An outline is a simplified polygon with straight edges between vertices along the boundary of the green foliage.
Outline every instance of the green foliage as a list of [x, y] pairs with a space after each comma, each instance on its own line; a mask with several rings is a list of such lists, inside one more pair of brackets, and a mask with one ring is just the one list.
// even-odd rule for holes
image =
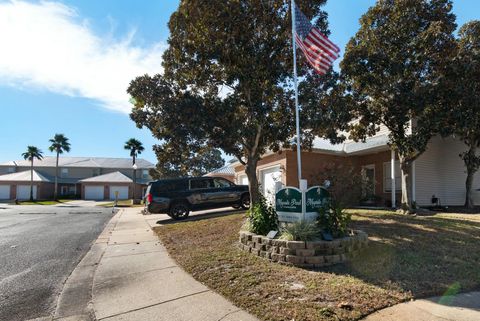
[[318, 227], [322, 230], [331, 234], [335, 237], [341, 237], [346, 235], [348, 231], [348, 227], [351, 221], [351, 214], [345, 211], [341, 204], [332, 198], [328, 203], [327, 206], [321, 208], [317, 220]]
[[32, 164], [33, 167], [33, 163], [34, 159], [36, 159], [41, 160], [43, 157], [43, 153], [41, 150], [34, 146], [28, 146], [26, 152], [22, 153], [22, 157], [26, 160], [30, 161]]
[[151, 176], [156, 179], [191, 176], [201, 176], [223, 166], [224, 162], [220, 150], [212, 148], [208, 146], [198, 146], [198, 148], [192, 148], [192, 146], [182, 146], [178, 143], [174, 149], [170, 149], [173, 144], [165, 144], [163, 145], [154, 145], [153, 148], [158, 160], [156, 168], [151, 171]]
[[124, 149], [130, 151], [130, 155], [133, 159], [133, 163], [135, 163], [135, 161], [136, 157], [144, 151], [144, 148], [142, 143], [138, 140], [134, 138], [130, 138], [126, 143], [125, 141]]
[[[352, 114], [359, 120], [351, 128], [352, 137], [358, 140], [362, 140], [378, 131], [381, 124], [389, 129], [390, 146], [398, 153], [402, 167], [402, 171], [408, 186], [403, 186], [402, 201], [410, 208], [411, 181], [408, 177], [412, 163], [425, 149], [430, 138], [438, 132], [445, 119], [442, 108], [451, 89], [451, 84], [446, 77], [450, 61], [455, 51], [455, 42], [453, 34], [456, 27], [455, 16], [452, 12], [452, 4], [450, 0], [406, 0], [402, 1], [380, 0], [360, 19], [361, 28], [348, 43], [341, 67], [348, 91], [353, 97], [351, 106]], [[410, 134], [411, 120], [414, 126]]]
[[247, 216], [250, 223], [250, 232], [261, 235], [265, 235], [272, 230], [278, 230], [278, 218], [277, 214], [275, 210], [272, 206], [268, 204], [265, 198], [260, 193], [260, 199], [258, 203], [253, 205], [249, 210]]
[[70, 150], [70, 146], [69, 139], [63, 134], [55, 134], [53, 139], [48, 140], [51, 144], [50, 148], [48, 149], [52, 152], [56, 152], [57, 154], [61, 154], [64, 152], [69, 152]]
[[292, 223], [288, 223], [284, 228], [283, 226], [281, 230], [282, 234], [280, 238], [293, 241], [308, 241], [316, 239], [320, 236], [320, 230], [315, 222], [301, 221]]

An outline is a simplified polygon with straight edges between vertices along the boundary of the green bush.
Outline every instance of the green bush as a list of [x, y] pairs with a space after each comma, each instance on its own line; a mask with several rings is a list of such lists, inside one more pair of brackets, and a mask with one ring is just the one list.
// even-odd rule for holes
[[252, 206], [248, 213], [250, 232], [261, 235], [266, 235], [272, 230], [278, 230], [278, 217], [276, 212], [274, 208], [268, 204], [266, 200], [263, 195], [260, 195], [260, 202]]
[[319, 210], [319, 215], [317, 219], [317, 225], [322, 231], [330, 233], [334, 237], [342, 237], [346, 235], [348, 231], [348, 227], [351, 221], [351, 214], [347, 213], [344, 209], [339, 202], [332, 198], [328, 203], [327, 206], [323, 207]]
[[309, 241], [318, 238], [320, 235], [320, 230], [315, 222], [300, 221], [298, 222], [290, 223], [282, 228], [282, 234], [281, 238], [286, 240], [297, 241]]

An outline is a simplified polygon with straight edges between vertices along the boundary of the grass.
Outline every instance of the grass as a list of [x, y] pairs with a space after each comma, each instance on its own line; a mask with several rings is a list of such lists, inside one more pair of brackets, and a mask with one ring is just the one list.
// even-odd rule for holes
[[385, 211], [352, 210], [353, 227], [366, 231], [370, 237], [370, 245], [348, 264], [315, 271], [275, 264], [241, 251], [236, 247], [239, 230], [245, 217], [241, 214], [232, 215], [205, 220], [175, 223], [157, 228], [157, 233], [175, 260], [198, 280], [226, 297], [240, 307], [245, 309], [263, 320], [355, 320], [375, 311], [410, 299], [435, 295], [449, 294], [476, 289], [480, 287], [480, 215], [464, 214], [438, 214], [426, 217], [412, 217]]
[[43, 200], [25, 201], [18, 201], [18, 205], [55, 205], [63, 203], [67, 203], [73, 200], [69, 199], [60, 199], [56, 201], [52, 200]]
[[[144, 205], [142, 204], [132, 204], [132, 200], [119, 200], [117, 203], [117, 207], [144, 207]], [[103, 207], [112, 207], [114, 206], [114, 202], [111, 202], [107, 203], [103, 203], [96, 206]]]

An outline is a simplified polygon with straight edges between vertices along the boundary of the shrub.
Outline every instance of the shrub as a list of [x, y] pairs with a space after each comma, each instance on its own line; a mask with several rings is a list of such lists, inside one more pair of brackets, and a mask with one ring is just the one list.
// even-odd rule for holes
[[316, 223], [314, 222], [301, 221], [297, 222], [291, 223], [282, 228], [282, 234], [281, 238], [286, 240], [297, 241], [309, 241], [319, 237], [320, 231]]
[[278, 229], [278, 218], [277, 214], [275, 210], [272, 206], [268, 204], [264, 196], [260, 194], [260, 202], [252, 206], [247, 215], [249, 222], [250, 232], [261, 235], [267, 235], [269, 231]]
[[334, 237], [341, 237], [347, 234], [349, 225], [351, 221], [351, 214], [347, 213], [340, 203], [333, 198], [332, 197], [325, 207], [322, 207], [319, 211], [319, 215], [317, 219], [317, 225], [322, 231], [330, 233]]

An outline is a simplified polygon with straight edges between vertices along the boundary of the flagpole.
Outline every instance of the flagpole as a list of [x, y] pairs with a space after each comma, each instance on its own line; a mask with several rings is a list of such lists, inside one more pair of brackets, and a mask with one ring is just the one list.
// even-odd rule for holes
[[300, 131], [299, 111], [298, 96], [298, 85], [297, 78], [296, 55], [296, 45], [295, 36], [296, 32], [295, 9], [295, 4], [294, 0], [291, 0], [292, 29], [292, 40], [294, 64], [293, 68], [294, 76], [295, 98], [296, 123], [297, 148], [297, 166], [298, 172], [299, 188], [301, 188], [302, 172], [301, 167], [301, 154]]

